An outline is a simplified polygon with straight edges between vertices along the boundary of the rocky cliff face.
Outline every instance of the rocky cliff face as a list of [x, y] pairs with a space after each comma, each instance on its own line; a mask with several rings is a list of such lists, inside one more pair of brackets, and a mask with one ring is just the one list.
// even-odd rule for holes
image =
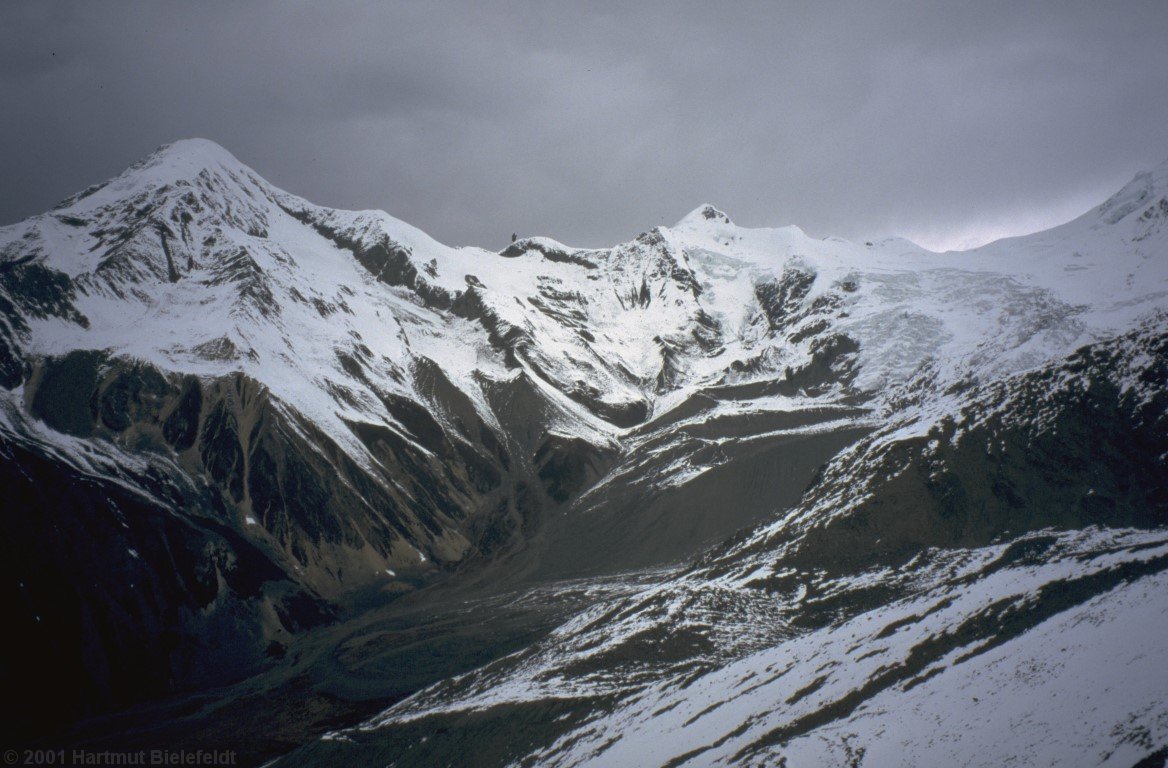
[[[402, 754], [455, 763], [471, 738], [498, 762], [624, 762], [651, 754], [664, 764], [781, 760], [800, 738], [853, 757], [880, 740], [853, 723], [871, 702], [977, 667], [996, 649], [1092, 608], [1112, 591], [1160, 578], [1166, 496], [1164, 295], [1168, 295], [1168, 165], [1141, 175], [1112, 199], [1067, 226], [960, 254], [933, 254], [899, 238], [861, 244], [810, 238], [796, 228], [745, 230], [711, 205], [612, 249], [576, 249], [543, 237], [520, 238], [501, 252], [447, 247], [384, 213], [324, 209], [273, 187], [217, 145], [197, 140], [168, 145], [116, 178], [0, 233], [0, 443], [10, 502], [1, 518], [4, 590], [12, 606], [0, 680], [29, 704], [17, 726], [57, 734], [63, 721], [253, 679], [330, 691], [293, 715], [299, 737], [527, 643], [523, 653], [425, 692], [346, 737], [369, 760]], [[1162, 709], [1138, 714], [1136, 696], [1106, 700], [1132, 716], [1123, 733], [1161, 734]], [[433, 665], [413, 650], [418, 632], [457, 650]], [[334, 762], [335, 740], [298, 752], [294, 760]], [[712, 718], [691, 708], [686, 691], [699, 684], [710, 692]], [[897, 660], [855, 674], [830, 671], [886, 653]], [[199, 722], [222, 734], [229, 716], [212, 712]], [[661, 742], [684, 713], [686, 739]], [[837, 658], [800, 649], [844, 643]], [[785, 656], [796, 659], [788, 677], [774, 674]], [[1099, 633], [1129, 617], [1118, 606]], [[892, 649], [901, 626], [916, 640]], [[863, 634], [864, 621], [892, 628]]]

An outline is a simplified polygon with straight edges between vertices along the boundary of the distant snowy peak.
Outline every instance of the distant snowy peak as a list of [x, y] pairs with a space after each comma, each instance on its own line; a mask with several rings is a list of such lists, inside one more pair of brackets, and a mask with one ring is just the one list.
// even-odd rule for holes
[[675, 227], [689, 227], [709, 222], [725, 224], [733, 224], [729, 216], [725, 213], [714, 206], [709, 204], [703, 204], [696, 208], [676, 223]]
[[185, 178], [190, 179], [205, 171], [219, 170], [228, 173], [253, 174], [252, 170], [234, 156], [229, 150], [209, 139], [195, 137], [179, 140], [161, 145], [149, 155], [133, 165], [118, 178], [133, 176], [140, 178], [152, 176], [165, 183]]
[[1135, 213], [1142, 220], [1168, 217], [1168, 160], [1153, 168], [1139, 173], [1119, 191], [1091, 213], [1108, 224], [1115, 224]]
[[53, 211], [67, 210], [79, 213], [130, 198], [181, 182], [193, 182], [201, 176], [218, 175], [240, 181], [246, 180], [258, 186], [264, 184], [253, 171], [238, 160], [226, 149], [210, 140], [195, 138], [176, 141], [162, 146], [109, 181], [94, 185], [79, 193], [60, 202]]

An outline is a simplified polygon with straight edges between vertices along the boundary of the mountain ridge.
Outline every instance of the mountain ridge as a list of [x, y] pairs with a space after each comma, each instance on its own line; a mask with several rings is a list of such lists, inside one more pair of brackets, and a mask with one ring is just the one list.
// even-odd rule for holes
[[[81, 717], [261, 675], [304, 675], [300, 654], [353, 622], [393, 622], [458, 590], [502, 591], [674, 567], [745, 531], [784, 530], [826, 563], [831, 547], [796, 525], [795, 509], [860, 552], [881, 551], [857, 532], [892, 506], [814, 506], [846, 486], [921, 509], [920, 536], [901, 539], [906, 550], [994, 546], [993, 540], [953, 538], [935, 509], [985, 512], [1052, 469], [1041, 463], [1001, 469], [964, 448], [952, 455], [917, 449], [959, 422], [963, 431], [1049, 428], [1081, 424], [1081, 395], [1055, 387], [1077, 365], [1121, 406], [1105, 408], [1114, 437], [1136, 432], [1126, 382], [1154, 379], [1168, 282], [1168, 163], [1140, 175], [1097, 208], [1057, 228], [963, 252], [933, 253], [898, 237], [862, 243], [808, 237], [798, 226], [747, 230], [710, 204], [612, 248], [576, 249], [543, 237], [520, 238], [500, 251], [449, 247], [384, 212], [326, 209], [272, 186], [212, 141], [186, 140], [164, 146], [120, 175], [0, 232], [0, 444], [18, 512], [5, 517], [6, 581], [20, 610], [5, 659], [66, 659], [58, 685], [77, 688], [75, 702], [46, 699], [26, 717], [43, 728], [53, 708]], [[338, 679], [357, 680], [366, 654], [404, 653], [393, 630], [362, 643]], [[923, 487], [875, 482], [940, 457], [955, 463]], [[1127, 495], [1112, 495], [1121, 512], [1097, 518], [1112, 526], [1158, 526], [1158, 507], [1140, 518]], [[39, 665], [8, 665], [0, 678], [37, 700]], [[992, 381], [1027, 382], [1027, 375], [1065, 396], [1055, 408], [1025, 386], [994, 391]], [[412, 689], [475, 665], [452, 655]], [[798, 568], [811, 567], [764, 534], [755, 545]], [[541, 603], [525, 621], [553, 622], [566, 608]], [[981, 477], [1000, 472], [1004, 490], [985, 495]], [[1116, 484], [1133, 483], [1119, 464], [1107, 464]], [[220, 670], [199, 661], [223, 656], [238, 660]], [[1049, 513], [1071, 529], [1085, 518]], [[385, 619], [360, 618], [370, 601]], [[322, 727], [306, 715], [304, 738]], [[1010, 405], [993, 419], [995, 397]], [[402, 691], [387, 671], [384, 690]], [[1006, 525], [998, 534], [1033, 535]]]

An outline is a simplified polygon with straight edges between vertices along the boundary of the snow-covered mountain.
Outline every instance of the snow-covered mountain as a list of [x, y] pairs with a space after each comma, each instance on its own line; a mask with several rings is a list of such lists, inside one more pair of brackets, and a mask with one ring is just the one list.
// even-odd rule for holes
[[[1104, 204], [1060, 228], [942, 255], [897, 238], [861, 243], [809, 237], [797, 228], [745, 229], [710, 205], [611, 249], [576, 249], [543, 237], [521, 238], [500, 252], [445, 246], [386, 213], [327, 210], [273, 187], [215, 143], [193, 139], [165, 146], [118, 177], [0, 232], [0, 434], [7, 504], [3, 590], [14, 609], [0, 679], [32, 701], [25, 719], [34, 726], [279, 669], [303, 676], [301, 652], [369, 606], [412, 592], [406, 604], [440, 606], [442, 589], [552, 589], [560, 578], [609, 580], [628, 569], [669, 569], [594, 591], [561, 626], [514, 654], [420, 692], [364, 725], [303, 749], [288, 761], [467, 762], [469, 738], [495, 763], [704, 764], [1000, 762], [988, 745], [1032, 763], [1088, 754], [1049, 734], [1076, 729], [1094, 764], [1126, 764], [1168, 743], [1161, 649], [1168, 462], [1168, 163], [1141, 175]], [[1066, 696], [1087, 664], [1105, 689]], [[392, 647], [401, 636], [386, 632], [371, 644]]]

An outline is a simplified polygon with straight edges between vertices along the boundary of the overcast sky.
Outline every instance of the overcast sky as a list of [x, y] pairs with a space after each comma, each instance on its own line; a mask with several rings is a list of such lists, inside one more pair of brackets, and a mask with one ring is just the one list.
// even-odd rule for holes
[[1099, 202], [1137, 172], [1168, 159], [1168, 1], [1130, 2], [744, 2], [644, 3], [323, 3], [7, 2], [0, 7], [0, 224], [43, 211], [63, 197], [117, 173], [164, 142], [194, 135], [214, 139], [275, 184], [325, 206], [384, 209], [453, 245], [501, 246], [513, 233], [546, 235], [582, 247], [614, 244], [710, 201], [747, 226], [797, 224], [813, 234], [859, 239], [900, 233], [931, 247], [963, 246], [1060, 223]]

